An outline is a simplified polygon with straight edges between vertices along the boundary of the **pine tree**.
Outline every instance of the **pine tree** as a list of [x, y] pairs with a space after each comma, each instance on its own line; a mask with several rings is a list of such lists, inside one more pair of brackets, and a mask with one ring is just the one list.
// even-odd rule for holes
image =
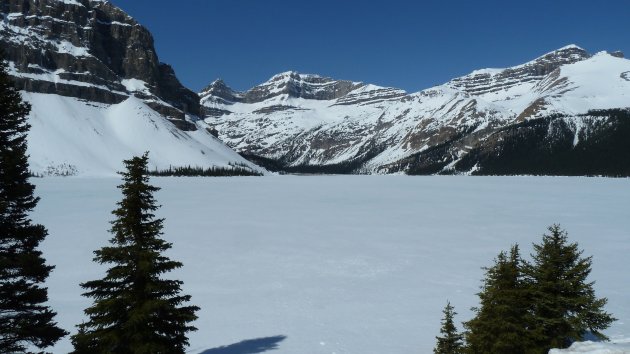
[[30, 105], [22, 100], [20, 93], [15, 89], [7, 73], [7, 67], [0, 49], [0, 352], [4, 353], [28, 351], [32, 346], [41, 349], [51, 346], [68, 333], [60, 329], [54, 321], [55, 313], [45, 304], [48, 300], [47, 289], [43, 284], [54, 267], [46, 264], [41, 252], [37, 249], [47, 235], [47, 229], [42, 225], [33, 223], [29, 216], [30, 212], [35, 208], [39, 200], [34, 194], [35, 187], [28, 181], [29, 171], [26, 139], [30, 126], [27, 122], [27, 117], [30, 112]]
[[458, 332], [453, 320], [456, 313], [453, 306], [452, 307], [449, 301], [443, 311], [444, 317], [441, 322], [441, 327], [440, 331], [441, 335], [436, 337], [437, 341], [436, 347], [434, 349], [434, 354], [461, 354], [463, 349], [463, 336]]
[[583, 251], [579, 250], [577, 243], [569, 243], [566, 231], [562, 230], [559, 225], [554, 225], [548, 228], [550, 234], [544, 234], [542, 244], [534, 244], [533, 263], [526, 265], [525, 272], [530, 279], [533, 294], [534, 312], [536, 319], [536, 326], [542, 329], [543, 335], [542, 339], [538, 341], [538, 345], [545, 352], [552, 348], [564, 348], [569, 346], [572, 341], [581, 340], [588, 331], [601, 339], [607, 339], [600, 331], [607, 328], [615, 319], [603, 310], [607, 302], [606, 298], [596, 298], [593, 286], [594, 282], [587, 282], [587, 278], [591, 271], [592, 257], [582, 257]]
[[481, 291], [478, 295], [480, 299], [480, 307], [472, 309], [477, 315], [471, 320], [463, 324], [466, 329], [465, 336], [467, 345], [466, 352], [477, 354], [503, 354], [538, 353], [533, 348], [533, 340], [536, 336], [536, 332], [532, 325], [531, 310], [531, 302], [525, 281], [521, 272], [521, 259], [518, 246], [514, 245], [511, 249], [510, 253], [502, 252], [497, 256], [492, 267], [486, 268], [486, 277]]
[[161, 238], [164, 219], [156, 219], [153, 213], [159, 208], [152, 194], [160, 189], [148, 184], [148, 155], [124, 161], [127, 170], [121, 173], [124, 183], [118, 187], [122, 190], [123, 198], [118, 204], [118, 208], [112, 212], [115, 217], [111, 230], [113, 237], [110, 245], [95, 251], [95, 261], [101, 264], [112, 264], [103, 279], [85, 282], [81, 286], [88, 291], [83, 295], [94, 299], [94, 304], [84, 311], [90, 320], [77, 326], [79, 330], [72, 338], [76, 353], [116, 353], [120, 354], [161, 353], [183, 353], [188, 343], [187, 332], [197, 330], [188, 324], [195, 320], [198, 307], [183, 305], [191, 300], [189, 295], [180, 295], [182, 281], [160, 279], [161, 275], [182, 266], [180, 262], [173, 261], [162, 254], [172, 246]]

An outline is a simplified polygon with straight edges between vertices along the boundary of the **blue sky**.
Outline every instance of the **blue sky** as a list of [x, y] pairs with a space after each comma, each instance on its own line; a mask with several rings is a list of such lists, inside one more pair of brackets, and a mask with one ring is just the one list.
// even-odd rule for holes
[[185, 0], [111, 0], [152, 31], [160, 60], [173, 65], [180, 80], [189, 88], [198, 91], [216, 78], [222, 78], [235, 89], [244, 90], [265, 81], [276, 73], [290, 70], [401, 88], [413, 92], [438, 84], [476, 69], [516, 65], [568, 44], [576, 44], [592, 52], [603, 50], [622, 50], [630, 57], [630, 0], [593, 1], [543, 0], [522, 1], [502, 0], [425, 1], [413, 0], [360, 1], [356, 0]]

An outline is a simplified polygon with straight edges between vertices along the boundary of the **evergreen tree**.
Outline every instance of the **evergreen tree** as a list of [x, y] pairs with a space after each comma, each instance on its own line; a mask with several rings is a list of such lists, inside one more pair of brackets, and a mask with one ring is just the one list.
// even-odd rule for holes
[[533, 347], [533, 341], [537, 333], [532, 326], [531, 309], [531, 301], [529, 297], [528, 287], [521, 272], [521, 259], [518, 246], [514, 245], [511, 249], [510, 253], [502, 252], [497, 256], [492, 267], [486, 268], [486, 277], [481, 291], [478, 295], [480, 299], [480, 307], [472, 309], [476, 312], [475, 318], [463, 324], [466, 329], [465, 335], [467, 352], [477, 354], [503, 354], [538, 353]]
[[441, 322], [441, 327], [440, 331], [441, 335], [436, 337], [437, 341], [436, 347], [434, 349], [434, 354], [461, 354], [463, 347], [463, 336], [458, 332], [453, 319], [456, 314], [454, 311], [454, 307], [448, 301], [447, 304], [443, 311], [444, 317]]
[[72, 338], [76, 353], [115, 353], [119, 354], [162, 353], [183, 353], [188, 343], [187, 332], [197, 330], [188, 324], [195, 320], [198, 307], [183, 305], [190, 300], [190, 295], [180, 295], [182, 281], [161, 279], [161, 275], [182, 266], [180, 262], [173, 261], [162, 254], [172, 246], [160, 238], [162, 234], [163, 219], [156, 219], [153, 213], [158, 207], [152, 194], [160, 189], [148, 184], [148, 155], [124, 161], [127, 170], [121, 173], [124, 183], [118, 187], [122, 190], [123, 198], [118, 204], [118, 208], [112, 212], [115, 217], [111, 230], [113, 237], [110, 245], [95, 251], [95, 261], [102, 264], [112, 264], [103, 279], [85, 282], [81, 286], [88, 291], [83, 295], [94, 299], [94, 304], [84, 311], [90, 320], [78, 326], [79, 331]]
[[545, 352], [552, 348], [564, 348], [569, 346], [572, 341], [581, 340], [588, 331], [601, 339], [607, 339], [600, 331], [607, 328], [615, 319], [603, 310], [607, 302], [606, 298], [596, 298], [593, 287], [594, 282], [587, 282], [587, 278], [591, 271], [592, 257], [582, 257], [583, 251], [579, 250], [577, 243], [569, 243], [566, 231], [562, 230], [559, 225], [553, 225], [548, 229], [550, 233], [543, 235], [542, 244], [534, 244], [533, 263], [526, 265], [525, 271], [530, 280], [533, 295], [534, 312], [536, 319], [536, 326], [542, 330], [543, 336], [537, 343]]
[[14, 87], [7, 73], [7, 67], [0, 49], [0, 353], [26, 352], [31, 347], [42, 349], [51, 346], [68, 333], [60, 329], [54, 321], [55, 312], [45, 305], [48, 299], [47, 288], [43, 286], [46, 279], [54, 267], [46, 264], [41, 252], [37, 249], [48, 234], [44, 226], [32, 222], [29, 217], [30, 212], [35, 208], [39, 200], [34, 194], [35, 187], [28, 181], [29, 173], [26, 136], [30, 128], [26, 118], [30, 112], [30, 105], [23, 101], [19, 93]]

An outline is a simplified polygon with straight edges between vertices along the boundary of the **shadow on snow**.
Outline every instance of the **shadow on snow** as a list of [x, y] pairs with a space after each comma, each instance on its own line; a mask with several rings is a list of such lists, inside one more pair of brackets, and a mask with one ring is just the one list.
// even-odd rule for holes
[[272, 350], [278, 349], [278, 344], [287, 338], [286, 336], [280, 335], [279, 336], [251, 339], [225, 346], [206, 350], [199, 354], [257, 354]]

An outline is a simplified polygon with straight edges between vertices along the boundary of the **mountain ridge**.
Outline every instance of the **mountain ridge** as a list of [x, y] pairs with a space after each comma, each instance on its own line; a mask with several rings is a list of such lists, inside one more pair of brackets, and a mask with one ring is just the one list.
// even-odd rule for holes
[[[505, 126], [554, 115], [577, 116], [586, 114], [592, 109], [599, 110], [624, 108], [628, 106], [623, 96], [630, 87], [620, 79], [630, 62], [620, 52], [591, 54], [576, 45], [569, 45], [547, 53], [520, 65], [502, 69], [482, 69], [427, 89], [412, 93], [361, 83], [339, 96], [335, 96], [330, 92], [319, 100], [276, 89], [274, 95], [262, 96], [261, 100], [231, 102], [229, 106], [214, 98], [211, 91], [200, 92], [202, 107], [213, 112], [205, 119], [231, 147], [251, 158], [270, 159], [286, 170], [331, 171], [331, 167], [350, 166], [338, 170], [346, 173], [384, 173], [407, 172], [413, 168], [388, 168], [425, 150], [466, 137], [468, 142], [461, 146], [452, 146], [447, 154], [462, 157], [468, 153], [470, 144], [477, 145]], [[289, 72], [279, 74], [245, 92], [257, 91], [270, 87], [281, 78], [322, 77]], [[432, 173], [474, 173], [478, 171], [449, 170], [450, 166], [443, 166]], [[601, 78], [588, 77], [590, 71], [598, 71]], [[615, 81], [620, 88], [605, 88]], [[340, 82], [344, 81], [325, 78], [326, 82]], [[447, 156], [443, 156], [439, 159], [456, 161]], [[603, 77], [611, 82], [599, 84]], [[621, 71], [612, 73], [606, 67]]]
[[[122, 160], [128, 154], [144, 152], [142, 146], [152, 146], [161, 152], [154, 157], [154, 168], [168, 168], [186, 165], [229, 166], [247, 164], [246, 160], [223, 145], [221, 141], [251, 160], [287, 172], [370, 173], [441, 173], [480, 174], [506, 170], [483, 166], [500, 160], [487, 158], [492, 151], [503, 153], [510, 150], [506, 144], [520, 141], [533, 144], [533, 136], [553, 144], [569, 142], [572, 148], [602, 149], [588, 139], [619, 139], [613, 129], [624, 129], [622, 120], [630, 94], [630, 62], [619, 52], [592, 54], [573, 44], [541, 55], [522, 64], [502, 69], [482, 69], [423, 90], [410, 93], [400, 89], [291, 71], [283, 72], [245, 91], [234, 90], [222, 80], [215, 80], [198, 94], [184, 87], [170, 66], [159, 61], [151, 33], [131, 17], [108, 1], [96, 0], [8, 0], [0, 5], [0, 40], [7, 53], [9, 70], [17, 86], [34, 105], [31, 161], [41, 171], [67, 169], [82, 174], [116, 169], [107, 151], [116, 150], [115, 160]], [[137, 129], [141, 139], [130, 139], [128, 129]], [[110, 112], [128, 115], [130, 120], [116, 120]], [[73, 116], [71, 120], [55, 118], [56, 114]], [[542, 134], [546, 128], [551, 132], [562, 130], [563, 134]], [[548, 154], [535, 143], [539, 154]], [[58, 149], [47, 149], [40, 146], [63, 147]], [[584, 174], [598, 173], [585, 168]]]

